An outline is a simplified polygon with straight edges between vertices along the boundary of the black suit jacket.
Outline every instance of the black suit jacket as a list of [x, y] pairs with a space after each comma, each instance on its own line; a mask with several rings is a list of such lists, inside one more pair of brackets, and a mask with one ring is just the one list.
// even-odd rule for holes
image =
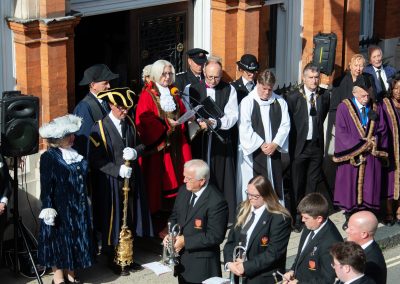
[[239, 79], [231, 83], [232, 86], [236, 89], [237, 95], [238, 105], [239, 105], [242, 99], [247, 96], [249, 92], [248, 91], [246, 87], [243, 83], [242, 77], [239, 78]]
[[188, 282], [200, 283], [209, 278], [215, 276], [221, 276], [220, 249], [220, 245], [224, 239], [227, 227], [228, 215], [228, 209], [227, 204], [222, 194], [213, 185], [208, 184], [204, 191], [195, 204], [194, 208], [188, 213], [189, 204], [192, 193], [186, 189], [186, 185], [181, 186], [174, 205], [173, 211], [169, 220], [173, 225], [177, 223], [181, 226], [181, 232], [184, 236], [185, 246], [180, 255], [180, 264], [175, 267], [175, 275], [179, 274]]
[[[275, 283], [272, 274], [278, 270], [284, 272], [285, 268], [287, 247], [290, 236], [291, 228], [291, 218], [284, 218], [283, 215], [271, 213], [265, 210], [256, 225], [250, 237], [247, 249], [247, 261], [244, 262], [244, 269], [248, 284]], [[229, 233], [228, 239], [224, 249], [224, 259], [225, 263], [232, 262], [234, 247], [238, 245], [240, 236], [241, 227], [234, 227]]]
[[378, 284], [386, 284], [387, 274], [387, 269], [384, 257], [380, 248], [378, 244], [377, 244], [374, 240], [372, 244], [371, 244], [364, 250], [366, 255], [366, 263], [365, 274], [375, 281]]
[[335, 270], [331, 267], [332, 259], [329, 252], [332, 245], [335, 243], [344, 241], [333, 222], [328, 219], [327, 223], [324, 226], [305, 247], [303, 253], [301, 250], [307, 237], [311, 230], [305, 229], [303, 230], [298, 248], [298, 252], [291, 270], [295, 270], [295, 278], [298, 279], [300, 283], [308, 283], [329, 284], [334, 283], [335, 277]]
[[[364, 276], [351, 283], [352, 284], [378, 284], [378, 283], [374, 281], [374, 280], [369, 277], [365, 275]], [[338, 282], [341, 283], [345, 283], [343, 282]]]
[[[300, 88], [288, 94], [286, 98], [291, 122], [291, 127], [289, 135], [290, 142], [289, 149], [290, 158], [293, 159], [300, 155], [303, 150], [307, 138], [308, 128], [308, 121], [309, 113], [307, 107], [307, 102], [304, 96], [305, 96], [304, 86], [301, 86]], [[330, 98], [329, 92], [324, 89], [318, 88], [316, 101], [318, 133], [319, 141], [320, 145], [322, 145], [321, 149], [323, 152], [324, 138], [323, 124], [329, 110]]]

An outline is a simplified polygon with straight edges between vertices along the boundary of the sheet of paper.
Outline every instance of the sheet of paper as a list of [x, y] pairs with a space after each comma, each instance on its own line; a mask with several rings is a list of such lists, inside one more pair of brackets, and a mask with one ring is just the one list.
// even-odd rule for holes
[[169, 267], [159, 262], [152, 262], [150, 263], [144, 264], [142, 265], [143, 267], [151, 270], [158, 276], [162, 274], [169, 273], [167, 272], [172, 272], [172, 269]]
[[208, 279], [207, 279], [202, 282], [204, 284], [229, 284], [230, 282], [230, 280], [225, 278], [217, 277], [213, 277]]
[[178, 124], [182, 124], [189, 120], [192, 116], [193, 117], [200, 108], [204, 106], [202, 105], [198, 105], [192, 109], [188, 110], [187, 111], [187, 112], [182, 115], [177, 121]]

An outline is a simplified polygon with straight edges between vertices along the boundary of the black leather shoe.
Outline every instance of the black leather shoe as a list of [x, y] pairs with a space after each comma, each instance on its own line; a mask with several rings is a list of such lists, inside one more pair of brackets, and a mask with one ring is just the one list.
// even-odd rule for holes
[[134, 262], [126, 268], [128, 269], [128, 270], [132, 272], [140, 271], [144, 269], [141, 265], [135, 262]]

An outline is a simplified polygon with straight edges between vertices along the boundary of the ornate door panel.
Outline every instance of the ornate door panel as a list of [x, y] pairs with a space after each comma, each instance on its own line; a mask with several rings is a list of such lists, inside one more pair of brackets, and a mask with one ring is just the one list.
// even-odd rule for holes
[[130, 46], [132, 47], [131, 68], [131, 78], [132, 84], [137, 86], [141, 85], [140, 77], [143, 69], [146, 65], [154, 63], [156, 60], [163, 59], [172, 63], [175, 68], [176, 73], [186, 70], [186, 60], [185, 52], [187, 49], [188, 20], [187, 2], [179, 3], [135, 10], [131, 14], [131, 41]]

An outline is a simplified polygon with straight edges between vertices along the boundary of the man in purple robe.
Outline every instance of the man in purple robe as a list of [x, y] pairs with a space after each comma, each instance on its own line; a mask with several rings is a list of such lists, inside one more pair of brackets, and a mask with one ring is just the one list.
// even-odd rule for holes
[[381, 106], [374, 102], [370, 98], [373, 90], [371, 80], [368, 75], [363, 74], [358, 76], [354, 83], [352, 99], [346, 99], [338, 105], [336, 116], [336, 128], [334, 162], [338, 163], [336, 175], [334, 199], [334, 203], [345, 210], [346, 221], [343, 226], [345, 230], [347, 227], [348, 219], [352, 213], [367, 208], [374, 210], [379, 210], [381, 193], [382, 189], [381, 182], [381, 168], [387, 164], [387, 127], [385, 123]]

